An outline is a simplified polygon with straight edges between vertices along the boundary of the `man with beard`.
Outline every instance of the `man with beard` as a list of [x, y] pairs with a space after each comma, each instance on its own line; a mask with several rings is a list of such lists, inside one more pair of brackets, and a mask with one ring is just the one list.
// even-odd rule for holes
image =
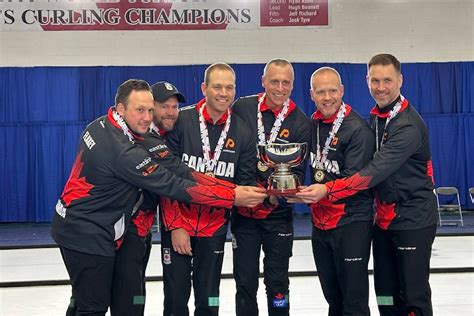
[[295, 196], [307, 203], [314, 203], [326, 196], [329, 201], [335, 201], [346, 198], [369, 188], [374, 188], [376, 210], [373, 243], [374, 267], [374, 281], [380, 315], [432, 315], [431, 291], [429, 283], [429, 275], [431, 251], [436, 231], [437, 208], [432, 175], [431, 153], [427, 127], [418, 113], [400, 91], [403, 81], [400, 63], [395, 56], [388, 54], [379, 54], [372, 57], [368, 63], [367, 81], [370, 92], [376, 103], [371, 112], [371, 125], [376, 137], [376, 152], [372, 160], [360, 171], [351, 176], [320, 184], [315, 184], [302, 190]]
[[145, 81], [132, 79], [125, 82], [118, 88], [114, 105], [109, 109], [108, 114], [97, 119], [87, 126], [78, 145], [78, 152], [68, 180], [55, 208], [52, 222], [51, 235], [58, 244], [72, 284], [72, 306], [76, 315], [104, 315], [110, 305], [116, 253], [116, 241], [122, 237], [128, 226], [132, 215], [142, 201], [141, 188], [148, 191], [175, 199], [220, 207], [229, 207], [233, 205], [248, 206], [258, 205], [266, 195], [256, 188], [235, 186], [229, 183], [214, 183], [210, 185], [198, 184], [198, 177], [193, 176], [189, 179], [180, 178], [156, 163], [144, 148], [137, 144], [148, 131], [153, 117], [154, 104], [150, 87]]

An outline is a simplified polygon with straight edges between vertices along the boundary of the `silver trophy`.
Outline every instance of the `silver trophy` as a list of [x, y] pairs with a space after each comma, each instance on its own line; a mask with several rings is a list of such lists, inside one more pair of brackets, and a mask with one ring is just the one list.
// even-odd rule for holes
[[303, 162], [306, 157], [307, 151], [307, 143], [294, 143], [282, 144], [270, 143], [270, 144], [258, 146], [260, 160], [258, 167], [262, 172], [262, 166], [275, 169], [268, 179], [267, 193], [273, 195], [291, 195], [296, 193], [300, 184], [298, 177], [291, 172], [291, 168], [297, 166]]

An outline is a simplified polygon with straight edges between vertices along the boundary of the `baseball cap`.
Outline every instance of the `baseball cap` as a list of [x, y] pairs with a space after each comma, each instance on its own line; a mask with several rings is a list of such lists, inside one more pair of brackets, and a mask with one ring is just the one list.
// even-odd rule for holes
[[153, 96], [155, 101], [162, 102], [163, 102], [172, 96], [176, 96], [179, 102], [185, 103], [185, 97], [178, 90], [174, 85], [168, 82], [164, 81], [159, 81], [161, 82], [157, 82], [151, 86]]

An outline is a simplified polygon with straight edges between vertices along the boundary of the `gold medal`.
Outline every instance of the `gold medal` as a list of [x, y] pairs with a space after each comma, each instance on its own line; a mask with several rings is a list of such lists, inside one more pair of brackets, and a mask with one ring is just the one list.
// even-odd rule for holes
[[204, 175], [210, 176], [208, 177], [213, 177], [214, 179], [215, 175], [212, 171], [208, 171], [204, 173], [206, 174]]
[[258, 170], [261, 170], [259, 171], [264, 172], [268, 170], [268, 168], [265, 164], [260, 161], [258, 161], [257, 166]]
[[325, 175], [323, 170], [317, 169], [319, 170], [316, 170], [314, 177], [317, 182], [322, 182], [324, 179]]

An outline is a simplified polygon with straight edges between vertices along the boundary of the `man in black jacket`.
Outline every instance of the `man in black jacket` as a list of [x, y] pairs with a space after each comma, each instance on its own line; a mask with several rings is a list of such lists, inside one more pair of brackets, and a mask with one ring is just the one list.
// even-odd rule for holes
[[[292, 254], [293, 236], [293, 207], [280, 198], [280, 203], [273, 196], [271, 200], [267, 199], [265, 203], [254, 208], [239, 208], [238, 212], [233, 212], [232, 225], [234, 257], [234, 275], [237, 289], [236, 298], [236, 315], [258, 315], [258, 308], [256, 299], [258, 287], [260, 251], [262, 247], [265, 255], [264, 261], [264, 281], [266, 288], [268, 310], [270, 315], [289, 315], [289, 280], [288, 276], [289, 260]], [[266, 92], [260, 94], [241, 98], [234, 103], [232, 110], [248, 124], [254, 144], [264, 145], [268, 143], [303, 143], [309, 141], [310, 131], [309, 120], [290, 98], [293, 87], [294, 75], [292, 64], [283, 59], [273, 59], [265, 66], [262, 78], [262, 86]], [[257, 182], [262, 186], [266, 187], [268, 178], [273, 170], [269, 170], [266, 166], [254, 160], [254, 168], [257, 168]], [[303, 183], [306, 164], [301, 164], [292, 170]]]
[[[373, 227], [372, 195], [367, 189], [354, 196], [334, 202], [325, 199], [310, 205], [313, 225], [312, 238], [313, 254], [324, 295], [329, 305], [329, 315], [370, 315], [368, 303], [369, 296], [368, 265]], [[339, 73], [334, 68], [322, 67], [314, 72], [311, 78], [311, 97], [318, 109], [312, 116], [312, 134], [310, 152], [312, 183], [322, 183], [349, 176], [362, 169], [373, 157], [375, 146], [374, 136], [368, 125], [352, 107], [342, 101], [344, 90]]]
[[[167, 134], [168, 147], [181, 158], [183, 162], [193, 169], [219, 179], [242, 185], [250, 185], [255, 184], [256, 147], [251, 138], [249, 129], [239, 116], [233, 115], [230, 106], [234, 100], [235, 92], [235, 74], [232, 68], [224, 63], [214, 63], [206, 69], [201, 89], [204, 97], [196, 104], [181, 109], [177, 123], [173, 131]], [[188, 302], [191, 290], [191, 283], [194, 290], [195, 304], [194, 315], [217, 315], [219, 308], [219, 285], [230, 209], [203, 206], [191, 203], [179, 203], [178, 207], [167, 207], [162, 210], [163, 231], [162, 236], [162, 256], [164, 283], [164, 315], [189, 315]]]
[[428, 130], [422, 119], [415, 109], [400, 93], [403, 80], [400, 63], [395, 57], [389, 54], [380, 54], [372, 57], [368, 64], [368, 72], [367, 79], [370, 92], [377, 105], [371, 110], [371, 126], [376, 136], [376, 152], [371, 162], [360, 171], [349, 177], [328, 182], [323, 185], [313, 185], [302, 190], [296, 196], [308, 203], [313, 203], [327, 195], [327, 200], [334, 201], [347, 197], [369, 188], [374, 188], [376, 211], [373, 246], [374, 262], [374, 276], [377, 301], [381, 315], [432, 315], [431, 292], [429, 281], [429, 274], [431, 250], [436, 231], [436, 201], [433, 191], [432, 169]]
[[51, 234], [59, 246], [72, 283], [72, 294], [76, 308], [76, 315], [105, 315], [110, 302], [116, 247], [116, 240], [120, 239], [128, 226], [132, 214], [142, 202], [141, 188], [159, 195], [164, 195], [174, 199], [221, 207], [231, 207], [231, 205], [257, 205], [266, 196], [256, 189], [221, 183], [213, 186], [199, 185], [196, 180], [179, 178], [155, 162], [143, 147], [136, 144], [149, 129], [152, 120], [154, 104], [149, 85], [141, 80], [128, 80], [121, 85], [117, 92], [115, 106], [110, 108], [107, 116], [100, 117], [86, 127], [78, 146], [78, 153], [69, 178], [55, 208], [52, 224]]
[[[146, 297], [145, 274], [152, 246], [152, 227], [155, 221], [159, 197], [147, 191], [143, 191], [144, 198], [142, 203], [133, 215], [129, 226], [123, 237], [116, 242], [118, 250], [116, 254], [112, 290], [112, 297], [110, 309], [112, 316], [140, 316], [144, 315]], [[185, 102], [185, 98], [172, 83], [161, 81], [151, 85], [154, 102], [154, 114], [150, 132], [143, 135], [143, 140], [136, 142], [146, 149], [151, 157], [176, 175], [189, 179], [190, 170], [176, 157], [171, 154], [162, 137], [168, 132], [172, 130], [177, 119], [179, 102]], [[167, 203], [166, 198], [162, 198], [163, 203]]]

